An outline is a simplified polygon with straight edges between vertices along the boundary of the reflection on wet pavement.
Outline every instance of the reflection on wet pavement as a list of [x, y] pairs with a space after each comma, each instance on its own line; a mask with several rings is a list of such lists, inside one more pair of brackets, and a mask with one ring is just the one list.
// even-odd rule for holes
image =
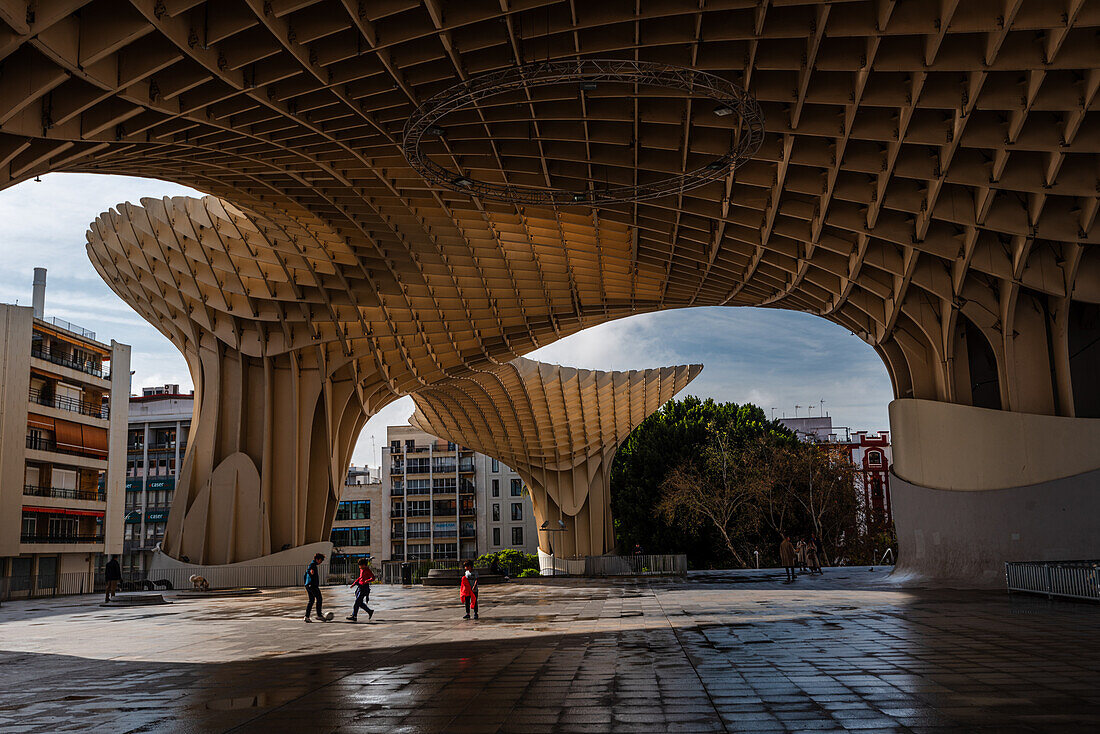
[[[882, 571], [844, 568], [787, 585], [773, 572], [707, 572], [682, 580], [574, 581], [496, 586], [484, 590], [481, 621], [463, 620], [455, 589], [380, 586], [373, 591], [374, 622], [303, 624], [301, 590], [270, 591], [256, 598], [174, 599], [168, 607], [101, 609], [95, 596], [7, 603], [0, 611], [0, 732], [93, 730], [98, 732], [321, 731], [330, 732], [893, 731], [916, 732], [1094, 731], [1100, 701], [1100, 607], [989, 592], [896, 588]], [[325, 605], [340, 621], [350, 608], [350, 590], [329, 587]]]

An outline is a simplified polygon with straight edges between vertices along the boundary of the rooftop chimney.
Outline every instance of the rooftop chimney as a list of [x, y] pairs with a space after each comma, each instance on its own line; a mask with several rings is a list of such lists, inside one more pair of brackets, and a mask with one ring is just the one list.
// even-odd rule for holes
[[34, 270], [33, 287], [32, 304], [34, 317], [40, 319], [44, 319], [44, 305], [46, 281], [46, 268], [36, 267]]

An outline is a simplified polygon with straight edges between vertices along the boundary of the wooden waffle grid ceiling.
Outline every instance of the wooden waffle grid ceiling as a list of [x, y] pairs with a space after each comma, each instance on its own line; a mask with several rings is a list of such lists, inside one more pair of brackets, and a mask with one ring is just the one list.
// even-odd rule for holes
[[[141, 175], [188, 184], [230, 203], [172, 204], [218, 211], [217, 238], [201, 231], [173, 258], [121, 265], [99, 248], [100, 265], [112, 286], [133, 304], [155, 295], [154, 324], [190, 319], [246, 353], [259, 355], [314, 345], [332, 362], [356, 360], [368, 409], [401, 394], [504, 361], [592, 324], [642, 311], [704, 305], [764, 305], [817, 313], [859, 334], [883, 355], [898, 395], [967, 402], [939, 366], [951, 362], [960, 310], [987, 335], [1000, 363], [1011, 366], [1016, 303], [1023, 297], [1100, 302], [1096, 244], [1100, 3], [1087, 0], [769, 2], [765, 0], [557, 1], [263, 0], [0, 0], [0, 185], [10, 185], [53, 170]], [[463, 78], [510, 65], [576, 56], [649, 60], [705, 69], [746, 87], [764, 107], [766, 135], [760, 154], [727, 180], [664, 199], [606, 209], [542, 209], [490, 204], [428, 186], [399, 154], [400, 130], [417, 103]], [[681, 172], [725, 150], [729, 124], [696, 101], [650, 90], [546, 88], [520, 98], [491, 99], [446, 121], [445, 134], [427, 145], [440, 164], [485, 181], [564, 187], [644, 180]], [[1008, 386], [1003, 408], [1046, 410]]]

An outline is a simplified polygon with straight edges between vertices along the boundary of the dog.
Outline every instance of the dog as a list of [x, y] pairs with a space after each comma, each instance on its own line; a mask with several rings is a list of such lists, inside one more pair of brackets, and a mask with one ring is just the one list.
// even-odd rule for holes
[[199, 575], [191, 575], [188, 580], [191, 582], [193, 591], [209, 591], [209, 582], [203, 577]]

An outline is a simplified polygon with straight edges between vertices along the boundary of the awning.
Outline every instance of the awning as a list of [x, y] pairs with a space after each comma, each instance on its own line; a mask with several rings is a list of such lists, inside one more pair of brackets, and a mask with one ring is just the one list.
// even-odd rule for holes
[[27, 506], [23, 506], [23, 512], [44, 513], [77, 516], [85, 516], [102, 518], [106, 515], [104, 511], [86, 510], [81, 510], [62, 508], [51, 508]]
[[55, 420], [55, 429], [56, 445], [59, 450], [66, 451], [75, 451], [79, 452], [83, 451], [83, 440], [80, 424], [58, 419], [60, 420]]
[[55, 430], [55, 423], [53, 417], [45, 417], [29, 413], [28, 416], [28, 426], [31, 428], [53, 431]]
[[83, 446], [87, 452], [94, 453], [106, 457], [108, 452], [108, 433], [106, 429], [93, 426], [81, 425], [82, 432]]

